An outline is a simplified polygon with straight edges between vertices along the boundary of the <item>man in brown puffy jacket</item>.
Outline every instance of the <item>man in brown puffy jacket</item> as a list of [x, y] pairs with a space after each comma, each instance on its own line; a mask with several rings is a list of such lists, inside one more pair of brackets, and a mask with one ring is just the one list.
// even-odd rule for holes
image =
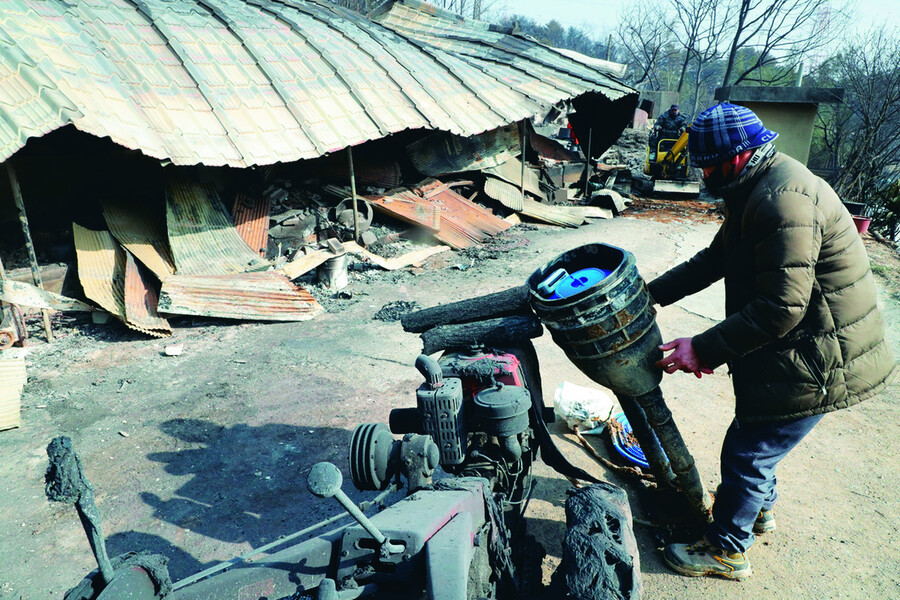
[[884, 338], [884, 325], [876, 303], [875, 285], [864, 246], [850, 216], [833, 190], [798, 161], [775, 151], [772, 142], [778, 134], [765, 128], [757, 116], [745, 107], [722, 103], [701, 113], [691, 127], [688, 145], [693, 166], [702, 167], [708, 192], [724, 199], [725, 219], [710, 246], [647, 285], [653, 300], [664, 307], [725, 278], [726, 319], [692, 338], [679, 338], [660, 347], [671, 352], [656, 365], [670, 373], [680, 370], [699, 376], [727, 363], [733, 382], [736, 404], [735, 417], [724, 438], [721, 456], [721, 479], [713, 509], [713, 520], [701, 542], [668, 544], [663, 558], [672, 569], [687, 575], [718, 575], [740, 580], [752, 574], [746, 552], [757, 534], [774, 530], [775, 467], [826, 413], [851, 406], [883, 389], [895, 368], [895, 359]]

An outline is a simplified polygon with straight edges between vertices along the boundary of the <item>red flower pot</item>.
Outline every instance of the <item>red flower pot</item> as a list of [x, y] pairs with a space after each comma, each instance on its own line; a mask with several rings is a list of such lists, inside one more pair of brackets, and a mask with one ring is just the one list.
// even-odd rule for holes
[[860, 235], [866, 233], [868, 229], [871, 222], [871, 218], [857, 215], [852, 215], [853, 220]]

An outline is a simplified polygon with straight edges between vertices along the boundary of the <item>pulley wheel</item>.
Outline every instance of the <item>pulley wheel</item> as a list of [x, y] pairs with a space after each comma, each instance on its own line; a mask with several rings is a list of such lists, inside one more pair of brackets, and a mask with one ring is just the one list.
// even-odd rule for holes
[[0, 331], [0, 350], [5, 350], [11, 347], [15, 341], [15, 340], [11, 332], [7, 331]]
[[[343, 198], [332, 210], [330, 216], [330, 220], [348, 228], [353, 228], [353, 198]], [[357, 197], [357, 209], [359, 217], [359, 228], [360, 232], [368, 230], [373, 222], [374, 216], [374, 210], [371, 204], [363, 198]]]
[[395, 441], [388, 427], [380, 423], [370, 423], [357, 426], [352, 437], [350, 451], [350, 468], [351, 478], [355, 487], [360, 490], [384, 490], [389, 483], [394, 470], [389, 465], [392, 448]]

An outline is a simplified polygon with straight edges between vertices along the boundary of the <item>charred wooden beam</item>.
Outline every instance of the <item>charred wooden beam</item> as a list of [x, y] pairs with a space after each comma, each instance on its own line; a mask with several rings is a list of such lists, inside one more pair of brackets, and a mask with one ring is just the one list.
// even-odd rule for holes
[[423, 354], [432, 354], [441, 350], [466, 347], [471, 345], [504, 346], [519, 343], [523, 340], [539, 337], [543, 331], [540, 321], [533, 315], [527, 316], [510, 316], [467, 323], [436, 326], [420, 334], [424, 346]]
[[486, 295], [428, 308], [406, 314], [401, 319], [401, 325], [405, 331], [413, 333], [422, 333], [436, 326], [466, 323], [516, 315], [533, 315], [529, 302], [529, 289], [525, 285]]

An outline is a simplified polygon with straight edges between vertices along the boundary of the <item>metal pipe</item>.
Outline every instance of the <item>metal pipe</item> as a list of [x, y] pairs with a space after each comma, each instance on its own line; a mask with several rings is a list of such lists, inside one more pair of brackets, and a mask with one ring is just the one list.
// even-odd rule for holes
[[705, 489], [692, 456], [689, 452], [666, 404], [659, 386], [649, 392], [631, 399], [642, 408], [648, 422], [653, 429], [668, 458], [679, 486], [695, 510], [708, 520], [712, 503], [712, 499]]
[[47, 449], [50, 464], [47, 472], [45, 492], [48, 500], [74, 504], [105, 583], [108, 584], [113, 580], [115, 573], [107, 552], [101, 526], [100, 514], [96, 507], [93, 489], [83, 471], [80, 460], [72, 445], [70, 437], [58, 436], [52, 440]]
[[359, 216], [357, 202], [357, 198], [355, 174], [354, 163], [353, 161], [352, 146], [347, 147], [348, 154], [350, 177], [353, 214], [354, 230], [354, 241], [358, 243], [360, 239], [359, 222]]
[[93, 490], [89, 487], [82, 493], [80, 498], [75, 505], [77, 513], [88, 538], [89, 544], [93, 552], [103, 578], [106, 584], [112, 582], [115, 572], [108, 555], [101, 527], [99, 513], [95, 504]]
[[[43, 289], [39, 267], [30, 232], [30, 228], [25, 210], [24, 202], [19, 184], [14, 170], [10, 162], [6, 161], [6, 167], [16, 206], [18, 211], [26, 246], [29, 256], [30, 264], [34, 283], [38, 288]], [[53, 338], [50, 321], [49, 311], [46, 309], [41, 309], [42, 315], [47, 341], [52, 342]]]
[[388, 554], [397, 554], [401, 553], [405, 550], [405, 546], [390, 542], [386, 537], [353, 502], [340, 488], [333, 495], [338, 501], [376, 541]]
[[630, 397], [617, 394], [617, 398], [637, 440], [650, 466], [652, 472], [661, 484], [673, 484], [675, 477], [670, 466], [669, 461], [657, 438], [649, 424], [642, 408]]
[[[254, 556], [261, 554], [314, 531], [351, 516], [346, 513], [341, 513], [296, 532], [259, 547], [240, 556], [215, 565], [191, 576], [174, 583], [172, 590], [174, 591], [197, 582], [221, 571], [225, 571], [236, 565], [246, 561]], [[389, 494], [399, 490], [401, 486], [392, 484], [372, 500], [361, 504], [361, 510], [367, 510], [371, 507], [380, 505]], [[336, 529], [335, 531], [348, 526], [349, 524]]]

